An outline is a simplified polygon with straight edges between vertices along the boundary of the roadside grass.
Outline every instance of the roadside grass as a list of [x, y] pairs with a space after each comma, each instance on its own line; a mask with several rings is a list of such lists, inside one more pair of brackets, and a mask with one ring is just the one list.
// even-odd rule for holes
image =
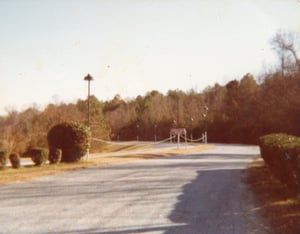
[[268, 168], [262, 159], [258, 158], [255, 162], [250, 165], [247, 171], [247, 182], [251, 189], [253, 191], [264, 216], [269, 222], [272, 229], [272, 233], [289, 234], [300, 233], [300, 195], [296, 198], [291, 197], [288, 192], [286, 188], [277, 181], [271, 174]]
[[[38, 177], [56, 174], [74, 170], [82, 169], [95, 166], [98, 166], [116, 163], [124, 163], [133, 161], [137, 160], [158, 158], [178, 155], [183, 154], [188, 154], [197, 152], [212, 148], [214, 146], [208, 145], [196, 145], [193, 147], [185, 148], [184, 146], [178, 149], [176, 148], [167, 150], [163, 149], [159, 151], [151, 152], [151, 147], [147, 146], [139, 146], [133, 145], [125, 148], [121, 146], [111, 145], [112, 146], [107, 145], [104, 151], [107, 155], [108, 152], [120, 152], [120, 154], [130, 151], [134, 153], [129, 155], [123, 156], [107, 156], [103, 157], [91, 158], [88, 160], [83, 159], [76, 163], [70, 163], [48, 164], [40, 166], [24, 166], [18, 169], [8, 168], [0, 171], [0, 185], [3, 184], [13, 183], [17, 182], [28, 181]], [[134, 150], [140, 150], [149, 149], [149, 153], [145, 153], [141, 154], [137, 153], [135, 155]]]
[[129, 144], [106, 144], [102, 145], [101, 149], [101, 153], [117, 152], [124, 151], [140, 150], [143, 149], [152, 149], [153, 147], [153, 145], [145, 145], [130, 143], [131, 144], [127, 143]]

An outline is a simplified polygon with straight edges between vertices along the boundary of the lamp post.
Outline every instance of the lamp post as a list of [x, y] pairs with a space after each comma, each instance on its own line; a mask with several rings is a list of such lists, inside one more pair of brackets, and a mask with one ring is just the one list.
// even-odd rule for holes
[[190, 120], [191, 120], [191, 143], [193, 140], [193, 122], [194, 120], [192, 116]]
[[204, 113], [202, 114], [204, 119], [204, 143], [207, 144], [207, 118], [208, 108], [206, 104], [203, 108], [204, 109]]
[[139, 141], [139, 124], [136, 125], [137, 131], [137, 141]]
[[90, 81], [94, 80], [93, 79], [93, 78], [90, 74], [86, 74], [88, 75], [83, 78], [85, 79], [83, 80], [88, 81], [88, 127], [90, 130]]
[[154, 127], [154, 140], [156, 143], [157, 139], [156, 133], [157, 125], [158, 124], [155, 124]]

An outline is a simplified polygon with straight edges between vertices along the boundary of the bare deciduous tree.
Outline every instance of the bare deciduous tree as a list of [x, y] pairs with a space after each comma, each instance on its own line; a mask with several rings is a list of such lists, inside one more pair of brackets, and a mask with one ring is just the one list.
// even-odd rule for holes
[[289, 73], [299, 69], [299, 65], [300, 61], [297, 55], [296, 44], [298, 37], [297, 33], [290, 31], [279, 30], [271, 41], [273, 48], [277, 53], [279, 57], [280, 61], [281, 72], [281, 76], [284, 77], [285, 73], [285, 72]]

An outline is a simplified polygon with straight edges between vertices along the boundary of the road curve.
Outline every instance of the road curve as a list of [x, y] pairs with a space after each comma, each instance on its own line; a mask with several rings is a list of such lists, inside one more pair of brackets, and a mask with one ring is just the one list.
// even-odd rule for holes
[[201, 152], [195, 154], [123, 163], [91, 168], [55, 175], [43, 177], [30, 182], [19, 183], [0, 186], [0, 233], [36, 233], [45, 234], [56, 233], [60, 234], [71, 233], [92, 233], [123, 234], [138, 233], [193, 234], [215, 234], [268, 233], [267, 226], [253, 200], [252, 194], [244, 183], [245, 171], [246, 167], [259, 153], [258, 146], [218, 145], [214, 149]]

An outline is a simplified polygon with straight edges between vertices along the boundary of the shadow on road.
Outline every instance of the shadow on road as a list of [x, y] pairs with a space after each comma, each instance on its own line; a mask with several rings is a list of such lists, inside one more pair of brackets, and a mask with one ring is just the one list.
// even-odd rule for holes
[[[254, 155], [252, 154], [203, 154], [199, 155], [180, 156], [169, 158], [167, 160], [177, 160], [184, 159], [183, 163], [180, 163], [180, 167], [190, 167], [192, 168], [199, 167], [196, 178], [182, 187], [182, 194], [177, 197], [177, 202], [168, 217], [172, 224], [163, 226], [138, 228], [136, 229], [130, 228], [126, 230], [106, 232], [99, 232], [108, 234], [151, 233], [177, 234], [226, 233], [248, 233], [255, 234], [268, 233], [268, 229], [263, 220], [259, 212], [259, 208], [255, 206], [252, 194], [244, 183], [245, 175], [245, 167], [247, 160], [251, 161]], [[167, 164], [162, 166], [172, 169], [177, 165], [171, 164]], [[139, 169], [147, 169], [146, 165]], [[191, 162], [187, 162], [190, 158]]]
[[239, 169], [235, 170], [231, 169], [229, 170], [207, 171], [199, 171], [196, 179], [183, 187], [183, 193], [178, 198], [178, 202], [168, 218], [174, 223], [185, 224], [171, 227], [164, 232], [165, 234], [182, 233], [188, 234], [193, 233], [266, 233], [264, 225], [259, 218], [258, 210], [254, 206], [250, 191], [247, 190], [240, 179], [244, 174], [244, 170]]

